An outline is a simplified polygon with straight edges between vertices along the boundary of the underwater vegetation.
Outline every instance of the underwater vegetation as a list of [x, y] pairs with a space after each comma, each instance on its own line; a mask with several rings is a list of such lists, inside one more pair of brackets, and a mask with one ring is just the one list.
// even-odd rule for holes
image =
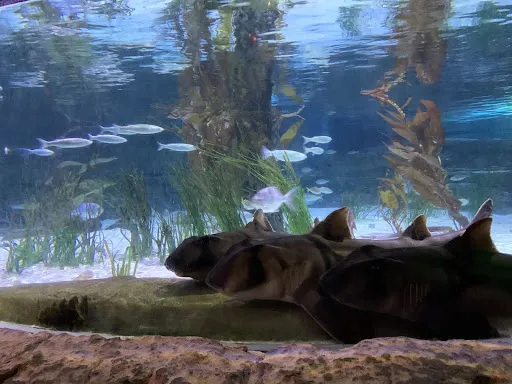
[[99, 229], [99, 216], [103, 210], [102, 206], [105, 200], [105, 191], [115, 184], [107, 179], [87, 177], [88, 170], [102, 163], [100, 159], [93, 159], [90, 163], [86, 164], [68, 161], [60, 163], [38, 192], [26, 199], [21, 210], [13, 211], [10, 217], [10, 221], [14, 227], [10, 235], [12, 240], [7, 241], [5, 246], [8, 252], [6, 270], [20, 272], [26, 267], [41, 262], [45, 265], [52, 266], [75, 266], [81, 264], [93, 264], [97, 253], [96, 245], [101, 238], [101, 233]]
[[[216, 232], [225, 232], [237, 229], [246, 224], [240, 211], [241, 202], [250, 194], [248, 186], [253, 185], [255, 181], [264, 186], [272, 185], [283, 191], [288, 191], [297, 186], [298, 191], [294, 204], [296, 209], [292, 210], [285, 206], [281, 209], [286, 220], [284, 229], [291, 233], [305, 233], [309, 231], [312, 225], [312, 220], [304, 199], [304, 192], [290, 163], [285, 161], [282, 167], [273, 159], [263, 159], [257, 156], [240, 152], [229, 154], [213, 150], [203, 150], [202, 154], [210, 160], [208, 168], [204, 170], [193, 170], [175, 167], [171, 173], [173, 182], [180, 195], [182, 201], [194, 229], [195, 235], [201, 236], [210, 233], [212, 227]], [[252, 187], [253, 192], [257, 189]]]

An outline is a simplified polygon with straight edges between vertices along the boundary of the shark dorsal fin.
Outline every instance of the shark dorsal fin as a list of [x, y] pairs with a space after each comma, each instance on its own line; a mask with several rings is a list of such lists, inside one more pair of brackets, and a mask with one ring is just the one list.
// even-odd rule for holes
[[493, 202], [492, 199], [487, 199], [480, 207], [473, 218], [468, 227], [477, 222], [481, 220], [486, 218], [490, 218], [492, 215], [493, 206]]
[[350, 239], [354, 238], [349, 221], [350, 211], [348, 207], [344, 207], [330, 213], [325, 219], [317, 224], [313, 229], [311, 233], [332, 241], [341, 241], [344, 239]]
[[274, 232], [273, 228], [263, 212], [262, 209], [257, 209], [253, 216], [253, 222], [256, 228], [257, 229], [265, 231]]
[[413, 221], [402, 233], [402, 237], [409, 237], [414, 240], [422, 240], [432, 236], [430, 231], [427, 226], [427, 219], [425, 215], [418, 215]]
[[487, 217], [477, 221], [471, 223], [467, 228], [461, 238], [465, 245], [472, 250], [477, 251], [490, 252], [497, 253], [498, 251], [495, 246], [491, 237], [492, 218]]

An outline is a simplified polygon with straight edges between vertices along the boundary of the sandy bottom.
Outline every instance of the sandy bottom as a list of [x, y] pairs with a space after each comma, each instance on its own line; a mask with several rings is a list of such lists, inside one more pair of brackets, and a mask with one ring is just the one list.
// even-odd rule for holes
[[[107, 257], [103, 262], [97, 262], [92, 266], [66, 267], [62, 268], [56, 267], [45, 267], [42, 263], [26, 268], [19, 274], [6, 272], [5, 267], [7, 256], [7, 250], [0, 249], [0, 287], [6, 287], [24, 284], [41, 283], [87, 279], [98, 279], [111, 277], [111, 264]], [[496, 246], [501, 252], [512, 254], [512, 215], [493, 215], [492, 236]], [[169, 271], [162, 265], [157, 257], [140, 260], [135, 276], [139, 278], [177, 278], [175, 274]], [[386, 236], [392, 235], [392, 231], [388, 224], [378, 217], [370, 217], [357, 221], [357, 230], [354, 236], [359, 237], [371, 235]], [[129, 244], [118, 229], [103, 231], [105, 238], [112, 246], [114, 254], [121, 255]], [[321, 220], [336, 208], [310, 208], [312, 217], [317, 217]], [[449, 218], [433, 218], [428, 221], [429, 226], [454, 226]]]

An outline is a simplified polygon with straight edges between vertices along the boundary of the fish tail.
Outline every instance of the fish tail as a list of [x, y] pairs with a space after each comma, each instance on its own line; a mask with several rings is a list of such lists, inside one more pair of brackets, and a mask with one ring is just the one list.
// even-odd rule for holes
[[303, 136], [301, 137], [305, 140], [304, 141], [303, 145], [305, 145], [311, 141], [311, 138], [305, 137], [307, 136]]
[[294, 186], [290, 191], [286, 193], [284, 197], [285, 199], [284, 203], [292, 210], [295, 211], [296, 208], [295, 207], [294, 201], [299, 190], [298, 186]]
[[266, 158], [272, 157], [272, 153], [271, 152], [266, 146], [262, 146], [261, 148], [261, 152], [263, 159], [268, 159]]
[[48, 146], [48, 142], [40, 138], [37, 138], [37, 140], [40, 144], [40, 148], [43, 149], [47, 148]]
[[307, 147], [305, 146], [303, 147], [304, 151], [304, 155], [305, 153], [306, 155], [311, 152], [313, 152]]
[[163, 149], [164, 149], [164, 145], [162, 143], [158, 142], [157, 143], [158, 147], [157, 150], [159, 151]]
[[88, 135], [88, 139], [91, 140], [93, 140], [93, 136], [90, 134], [86, 134]]

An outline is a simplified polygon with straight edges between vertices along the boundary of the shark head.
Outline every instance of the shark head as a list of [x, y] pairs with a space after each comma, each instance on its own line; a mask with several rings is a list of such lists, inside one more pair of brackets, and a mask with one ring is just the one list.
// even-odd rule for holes
[[194, 236], [186, 239], [166, 258], [165, 265], [167, 269], [174, 272], [177, 276], [184, 277], [190, 277], [196, 280], [204, 281], [205, 277], [221, 256], [222, 249], [226, 240], [217, 235], [209, 235], [207, 236]]
[[177, 276], [184, 277], [190, 277], [196, 280], [204, 281], [207, 275], [213, 267], [225, 254], [228, 249], [233, 245], [247, 238], [263, 238], [269, 234], [273, 233], [273, 229], [265, 216], [261, 210], [257, 210], [254, 215], [253, 220], [246, 225], [246, 227], [237, 231], [223, 232], [211, 235], [201, 236], [195, 236], [185, 239], [167, 258], [165, 262], [166, 268], [174, 272]]

